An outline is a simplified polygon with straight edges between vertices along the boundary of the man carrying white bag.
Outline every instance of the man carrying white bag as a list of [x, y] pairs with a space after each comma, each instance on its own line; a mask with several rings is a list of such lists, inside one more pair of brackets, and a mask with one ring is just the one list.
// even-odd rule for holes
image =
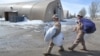
[[49, 49], [48, 47], [47, 53], [44, 53], [44, 55], [49, 56], [47, 55], [51, 55], [51, 51], [54, 45], [61, 47], [60, 48], [59, 52], [60, 51], [64, 51], [63, 44], [64, 37], [62, 33], [61, 32], [61, 25], [58, 17], [56, 16], [58, 15], [54, 15], [53, 18], [54, 22], [54, 26], [49, 29], [48, 30], [45, 35], [44, 41], [45, 39], [46, 42], [50, 42]]
[[[56, 29], [56, 26], [51, 27], [49, 30], [46, 32], [44, 40], [45, 40], [45, 42], [49, 42], [52, 41], [54, 43], [54, 45], [56, 45], [56, 46], [62, 46], [63, 44], [64, 37], [63, 34], [61, 32], [60, 33], [59, 32], [57, 32], [58, 30]], [[56, 34], [59, 33], [56, 37], [53, 37], [54, 35], [56, 35]], [[57, 33], [56, 32], [57, 32]], [[53, 37], [53, 38], [52, 37]]]

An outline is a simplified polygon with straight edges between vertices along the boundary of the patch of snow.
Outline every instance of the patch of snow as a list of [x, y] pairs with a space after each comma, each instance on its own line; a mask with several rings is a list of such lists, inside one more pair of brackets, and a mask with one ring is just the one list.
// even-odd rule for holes
[[74, 29], [72, 28], [76, 25], [62, 25], [61, 27], [61, 31], [68, 31], [70, 29]]
[[[1, 21], [5, 19], [4, 18], [0, 18], [0, 25], [8, 26], [22, 28], [23, 29], [27, 29], [34, 28], [35, 30], [33, 31], [38, 32], [40, 32], [41, 27], [43, 29], [44, 27], [44, 31], [46, 31], [51, 27], [52, 27], [54, 22], [50, 21], [51, 22], [44, 22], [41, 20], [28, 20], [26, 17], [25, 20], [22, 22], [17, 22], [15, 23], [7, 21]], [[62, 24], [61, 28], [62, 26], [62, 31], [65, 31], [69, 29], [73, 28], [74, 24], [75, 26], [75, 20], [77, 19], [62, 19], [65, 21], [61, 21], [61, 26]]]
[[38, 25], [43, 24], [45, 23], [41, 20], [33, 20], [29, 21], [26, 21], [14, 23], [10, 23], [12, 24], [17, 25]]
[[4, 18], [0, 18], [0, 21], [4, 21], [6, 19]]
[[[21, 22], [15, 22], [17, 23], [6, 21], [1, 21], [0, 19], [0, 25], [2, 25], [14, 27], [19, 27], [25, 29], [33, 28], [37, 28], [41, 26], [42, 25], [44, 25], [44, 22], [41, 20], [31, 20], [25, 19], [25, 21]], [[3, 20], [5, 18], [0, 18]]]
[[[76, 24], [74, 20], [72, 21], [61, 22], [61, 31], [66, 31], [73, 28], [75, 25]], [[46, 26], [44, 28], [45, 33], [50, 27], [52, 27], [54, 22], [46, 22]], [[67, 18], [67, 20], [68, 20], [68, 19]], [[73, 23], [73, 21], [74, 21], [74, 22]]]

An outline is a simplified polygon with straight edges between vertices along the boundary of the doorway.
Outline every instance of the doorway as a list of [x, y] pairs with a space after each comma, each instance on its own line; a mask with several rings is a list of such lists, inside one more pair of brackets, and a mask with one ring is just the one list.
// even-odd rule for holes
[[9, 19], [8, 12], [4, 12], [5, 21], [9, 21]]

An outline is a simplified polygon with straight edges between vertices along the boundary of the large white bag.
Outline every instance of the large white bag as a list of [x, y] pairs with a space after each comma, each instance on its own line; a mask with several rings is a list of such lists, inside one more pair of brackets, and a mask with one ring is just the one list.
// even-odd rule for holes
[[50, 28], [46, 31], [46, 33], [44, 39], [47, 43], [48, 42], [52, 39], [52, 37], [56, 32], [56, 27], [54, 26]]
[[59, 36], [58, 34], [55, 38], [54, 36], [53, 43], [57, 46], [62, 46], [64, 41], [64, 35], [61, 33], [59, 33]]
[[56, 32], [56, 27], [54, 26], [50, 28], [49, 28], [45, 35], [44, 40], [44, 41], [49, 42], [50, 41], [54, 41], [53, 42], [54, 44], [54, 45], [58, 46], [62, 46], [63, 45], [64, 35], [60, 32], [57, 36], [53, 38], [53, 40], [52, 39], [52, 37]]

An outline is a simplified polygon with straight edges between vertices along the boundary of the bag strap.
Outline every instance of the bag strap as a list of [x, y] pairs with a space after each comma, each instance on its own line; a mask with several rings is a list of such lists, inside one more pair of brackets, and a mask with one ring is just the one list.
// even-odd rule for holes
[[56, 32], [52, 37], [52, 39], [58, 35], [61, 31], [59, 29], [55, 29], [56, 31]]

